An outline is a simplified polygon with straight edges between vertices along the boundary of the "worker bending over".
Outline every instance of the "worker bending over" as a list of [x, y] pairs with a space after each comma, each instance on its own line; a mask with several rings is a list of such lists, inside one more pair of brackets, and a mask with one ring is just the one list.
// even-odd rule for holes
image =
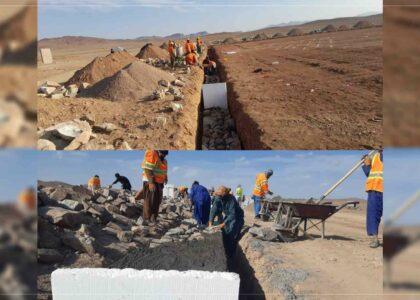
[[131, 192], [132, 187], [130, 181], [124, 176], [122, 176], [118, 173], [115, 174], [116, 179], [115, 180], [109, 187], [110, 188], [115, 184], [119, 182], [120, 184], [121, 182], [122, 189], [128, 192]]
[[101, 183], [100, 179], [98, 175], [96, 175], [89, 179], [88, 183], [88, 187], [91, 191], [92, 193], [96, 193], [97, 190], [101, 188]]
[[211, 198], [207, 188], [199, 184], [196, 180], [192, 185], [190, 194], [190, 198], [194, 206], [194, 217], [197, 222], [198, 227], [201, 228], [206, 227], [209, 221], [209, 217], [211, 204]]
[[271, 195], [273, 194], [269, 189], [268, 183], [268, 179], [273, 175], [273, 170], [269, 169], [265, 173], [261, 173], [257, 174], [252, 198], [254, 200], [254, 204], [255, 218], [260, 218], [261, 202], [261, 201], [265, 196], [267, 193]]
[[170, 58], [170, 62], [172, 69], [175, 67], [176, 54], [175, 43], [173, 41], [169, 40], [168, 45], [168, 51]]
[[191, 39], [187, 39], [184, 47], [185, 51], [185, 62], [188, 66], [197, 65], [198, 63], [197, 57], [196, 54], [196, 50], [194, 44], [189, 40]]
[[211, 76], [216, 75], [217, 70], [217, 66], [216, 62], [213, 61], [208, 58], [208, 56], [203, 60], [203, 64], [204, 70], [205, 75]]
[[167, 174], [167, 161], [165, 159], [169, 152], [165, 150], [146, 150], [142, 164], [143, 174], [143, 189], [136, 196], [136, 200], [140, 194], [144, 197], [143, 215], [144, 225], [150, 224], [149, 222], [153, 223], [157, 221], [159, 211], [159, 207], [162, 201], [163, 193], [163, 188], [168, 179]]
[[244, 213], [238, 204], [234, 196], [229, 194], [228, 190], [225, 186], [221, 186], [216, 190], [215, 195], [216, 198], [210, 214], [210, 219], [209, 226], [214, 226], [213, 222], [216, 217], [221, 214], [223, 216], [221, 224], [217, 225], [217, 227], [222, 229], [223, 239], [226, 255], [228, 259], [233, 258], [236, 252], [237, 245], [239, 241], [241, 230], [244, 224]]
[[367, 155], [363, 157], [364, 161], [363, 170], [367, 178], [365, 186], [365, 189], [368, 195], [367, 204], [367, 208], [366, 225], [367, 233], [371, 240], [369, 245], [371, 248], [375, 248], [379, 247], [378, 232], [383, 210], [383, 152], [381, 149], [372, 156]]

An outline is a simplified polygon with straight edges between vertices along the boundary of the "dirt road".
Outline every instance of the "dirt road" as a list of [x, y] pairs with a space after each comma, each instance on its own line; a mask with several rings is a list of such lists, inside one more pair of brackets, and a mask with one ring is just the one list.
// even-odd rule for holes
[[246, 149], [359, 149], [377, 147], [381, 144], [382, 126], [382, 27], [376, 28], [273, 39], [269, 40], [216, 46], [216, 53], [224, 78], [228, 83], [230, 108], [237, 125], [239, 135]]
[[[242, 248], [248, 259], [251, 266], [254, 270], [267, 299], [281, 299], [286, 296], [299, 295], [309, 298], [347, 299], [370, 299], [383, 297], [378, 295], [382, 293], [382, 248], [374, 249], [369, 248], [365, 230], [365, 209], [344, 209], [326, 221], [326, 239], [319, 238], [319, 232], [309, 231], [310, 237], [289, 243], [261, 242], [261, 247], [256, 247], [256, 239], [247, 234], [240, 242]], [[246, 211], [246, 223], [250, 224], [254, 221], [252, 215], [252, 210], [248, 207]], [[271, 226], [271, 223], [258, 221], [260, 226]], [[276, 278], [282, 278], [284, 284], [280, 284]]]

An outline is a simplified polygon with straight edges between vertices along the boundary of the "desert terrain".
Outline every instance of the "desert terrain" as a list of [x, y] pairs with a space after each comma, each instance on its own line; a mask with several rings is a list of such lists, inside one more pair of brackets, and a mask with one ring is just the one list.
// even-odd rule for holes
[[[382, 43], [381, 15], [318, 21], [295, 26], [304, 35], [280, 37], [291, 31], [291, 27], [274, 27], [251, 32], [208, 34], [203, 37], [210, 54], [219, 63], [219, 79], [227, 82], [229, 111], [234, 124], [209, 124], [220, 129], [210, 149], [357, 149], [374, 148], [381, 145]], [[40, 132], [57, 124], [87, 117], [97, 124], [113, 123], [118, 128], [109, 134], [95, 133], [99, 139], [79, 149], [119, 149], [122, 140], [133, 149], [152, 147], [171, 149], [208, 149], [202, 145], [203, 133], [203, 117], [201, 92], [204, 76], [202, 69], [194, 66], [186, 76], [184, 68], [175, 70], [174, 75], [185, 79], [186, 86], [181, 89], [186, 98], [174, 104], [172, 99], [144, 102], [129, 99], [110, 101], [99, 96], [55, 99], [38, 97], [38, 125]], [[38, 48], [52, 48], [54, 63], [46, 66], [38, 59], [38, 86], [48, 80], [64, 84], [78, 71], [82, 69], [97, 57], [105, 57], [112, 47], [123, 46], [130, 54], [136, 55], [145, 44], [151, 42], [156, 48], [164, 42], [164, 38], [129, 40], [109, 40], [81, 37], [64, 37], [39, 41]], [[368, 28], [351, 29], [359, 22], [366, 22]], [[225, 145], [221, 142], [226, 139], [233, 140]], [[237, 133], [239, 141], [235, 141]]]

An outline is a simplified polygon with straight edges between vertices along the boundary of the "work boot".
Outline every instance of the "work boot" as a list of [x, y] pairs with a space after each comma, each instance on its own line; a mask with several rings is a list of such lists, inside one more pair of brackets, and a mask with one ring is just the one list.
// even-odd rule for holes
[[261, 219], [261, 216], [259, 215], [257, 215], [253, 218], [256, 219]]
[[380, 245], [379, 241], [377, 237], [374, 237], [369, 244], [369, 247], [372, 248], [376, 248], [380, 246]]

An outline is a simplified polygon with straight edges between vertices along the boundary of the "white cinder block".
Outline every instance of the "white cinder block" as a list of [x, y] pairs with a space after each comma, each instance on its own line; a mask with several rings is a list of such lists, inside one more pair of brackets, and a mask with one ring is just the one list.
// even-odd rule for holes
[[238, 299], [240, 280], [239, 275], [235, 273], [198, 271], [163, 271], [124, 269], [95, 269], [59, 269], [53, 272], [51, 276], [53, 300], [127, 300], [148, 299], [152, 300], [181, 299], [213, 300], [217, 299], [224, 300], [229, 300]]
[[213, 107], [218, 107], [226, 109], [228, 109], [227, 100], [227, 87], [226, 83], [215, 83], [213, 84], [204, 84], [203, 87], [203, 99], [204, 107], [205, 109]]

